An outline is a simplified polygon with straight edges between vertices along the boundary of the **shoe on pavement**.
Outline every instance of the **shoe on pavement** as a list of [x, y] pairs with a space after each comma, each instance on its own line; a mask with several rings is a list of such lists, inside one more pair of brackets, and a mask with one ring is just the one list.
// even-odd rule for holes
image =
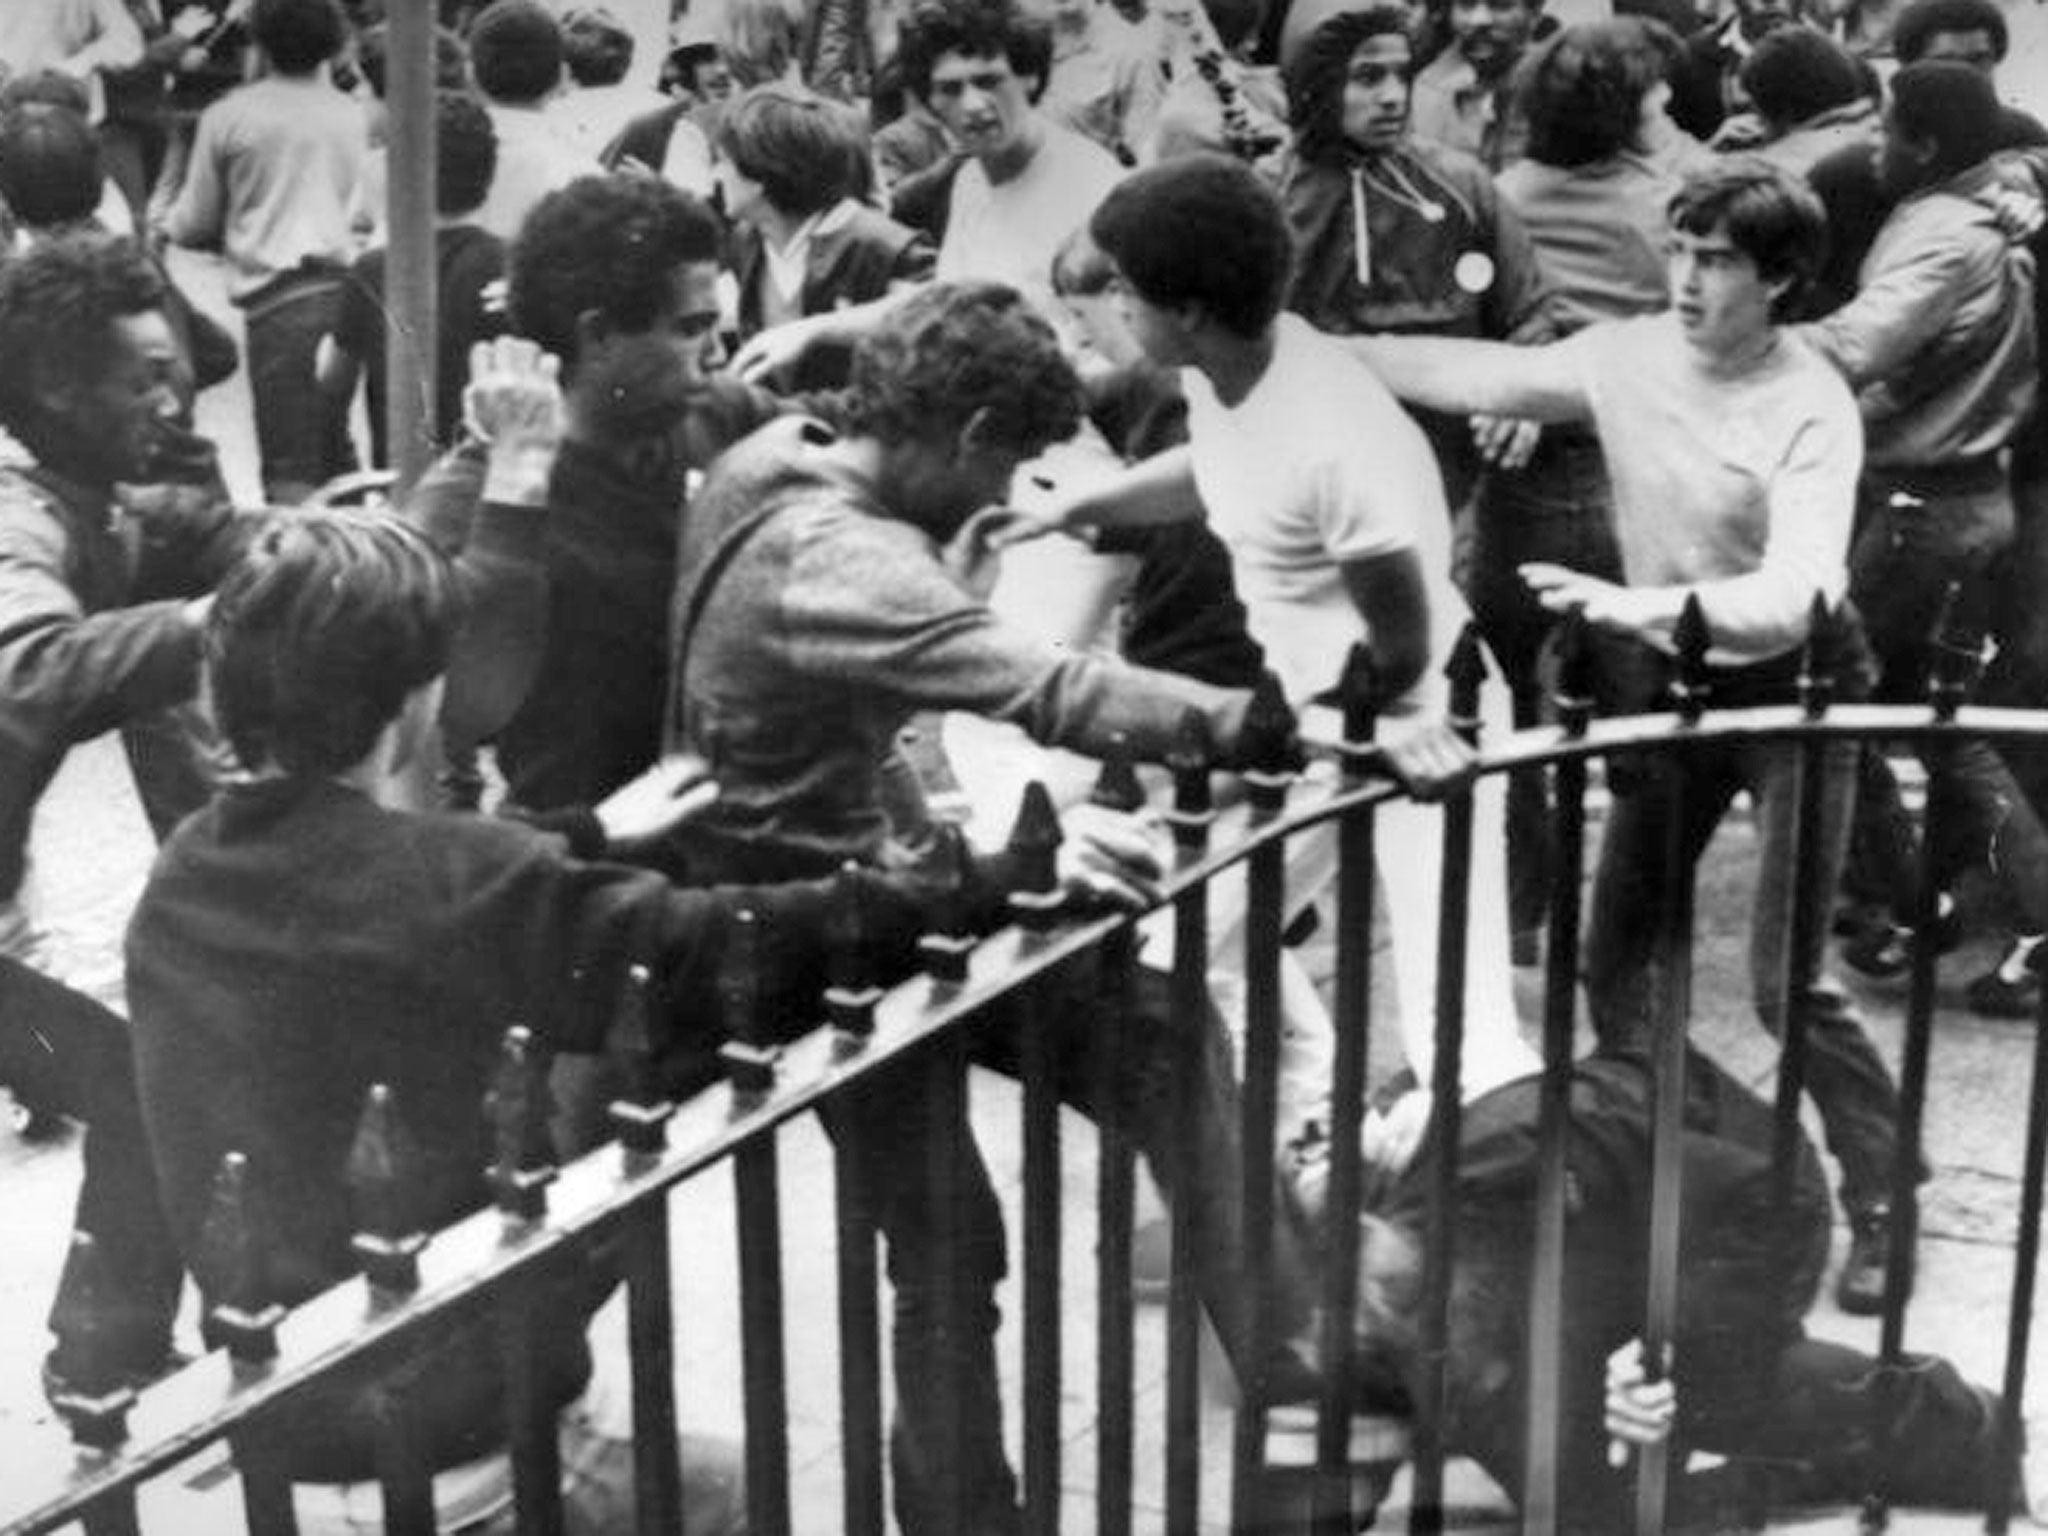
[[[1844, 962], [1861, 973], [1875, 979], [1889, 979], [1905, 974], [1912, 966], [1915, 929], [1888, 921], [1880, 921], [1845, 939], [1840, 950]], [[1931, 928], [1936, 954], [1949, 953], [1960, 944], [1963, 936], [1960, 922], [1952, 905], [1945, 908]]]
[[2020, 936], [1997, 967], [1972, 980], [1965, 995], [1973, 1012], [1989, 1017], [2012, 1019], [2034, 1018], [2040, 1005], [2042, 984], [2041, 967], [2048, 958], [2048, 945], [2044, 945], [2041, 936]]
[[[1842, 1312], [1855, 1316], [1874, 1316], [1883, 1312], [1891, 1243], [1891, 1213], [1887, 1206], [1876, 1205], [1849, 1212], [1850, 1247], [1833, 1294]], [[1911, 1288], [1911, 1265], [1907, 1270], [1908, 1294]]]
[[1141, 1303], [1164, 1304], [1169, 1296], [1171, 1273], [1171, 1227], [1169, 1218], [1162, 1216], [1137, 1224], [1132, 1233], [1131, 1258], [1132, 1293], [1134, 1300]]

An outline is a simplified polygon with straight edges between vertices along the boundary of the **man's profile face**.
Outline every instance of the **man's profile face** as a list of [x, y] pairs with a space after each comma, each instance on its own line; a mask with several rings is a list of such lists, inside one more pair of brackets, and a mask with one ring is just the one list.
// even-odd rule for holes
[[1368, 153], [1385, 152], [1399, 143], [1407, 128], [1413, 55], [1408, 38], [1399, 33], [1385, 33], [1365, 39], [1353, 54], [1347, 66], [1341, 100], [1342, 135], [1351, 145]]
[[667, 296], [645, 330], [612, 329], [584, 343], [576, 372], [576, 384], [621, 435], [631, 436], [672, 426], [693, 397], [703, 392], [723, 357], [719, 331], [718, 265], [715, 261], [683, 262], [669, 274]]
[[1964, 64], [1987, 76], [1993, 75], [1999, 62], [1998, 49], [1991, 32], [1982, 28], [1963, 31], [1938, 31], [1929, 36], [1919, 56], [1920, 61], [1946, 61]]
[[1753, 257], [1734, 243], [1723, 223], [1702, 234], [1675, 228], [1670, 233], [1668, 251], [1669, 277], [1673, 303], [1687, 341], [1698, 351], [1718, 360], [1737, 358], [1765, 338], [1772, 324], [1772, 307], [1784, 284], [1765, 281]]
[[1536, 7], [1521, 0], [1452, 0], [1449, 19], [1453, 42], [1477, 73], [1490, 79], [1506, 72], [1526, 46], [1534, 23]]
[[1017, 74], [1003, 55], [973, 56], [949, 52], [942, 54], [932, 67], [928, 104], [965, 152], [978, 158], [1001, 154], [1013, 145], [1024, 130], [1032, 110], [1027, 80]]
[[110, 324], [103, 365], [90, 383], [61, 406], [69, 416], [68, 429], [93, 447], [110, 480], [135, 480], [147, 474], [161, 431], [179, 417], [189, 396], [189, 372], [175, 334], [160, 309], [116, 317]]

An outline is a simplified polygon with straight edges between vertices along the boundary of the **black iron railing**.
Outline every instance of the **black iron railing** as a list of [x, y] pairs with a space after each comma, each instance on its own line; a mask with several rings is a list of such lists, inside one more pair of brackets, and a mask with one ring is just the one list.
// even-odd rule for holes
[[[749, 1506], [754, 1531], [776, 1536], [792, 1522], [777, 1135], [794, 1119], [887, 1069], [915, 1060], [924, 1093], [963, 1095], [970, 1046], [999, 1002], [1023, 1079], [1023, 1494], [1030, 1531], [1058, 1531], [1061, 1499], [1061, 1151], [1053, 985], [1069, 967], [1090, 967], [1105, 1008], [1091, 1063], [1098, 1128], [1095, 1529], [1108, 1536], [1133, 1529], [1136, 1375], [1130, 1266], [1137, 1136], [1115, 1085], [1136, 1042], [1116, 999], [1129, 995], [1139, 958], [1132, 917], [1069, 918], [1052, 894], [1057, 817], [1035, 787], [1021, 811], [1012, 847], [1035, 872], [1007, 930], [977, 944], [950, 922], [924, 941], [925, 975], [882, 992], [860, 968], [858, 884], [845, 881], [832, 926], [836, 951], [823, 1026], [784, 1048], [758, 1045], [750, 943], [736, 941], [725, 987], [728, 1082], [679, 1106], [655, 1091], [644, 997], [630, 988], [612, 1042], [627, 1089], [610, 1111], [618, 1142], [556, 1169], [546, 1138], [545, 1072], [523, 1031], [511, 1032], [491, 1088], [494, 1208], [430, 1236], [407, 1229], [402, 1214], [411, 1158], [389, 1093], [372, 1091], [350, 1163], [363, 1276], [284, 1315], [265, 1299], [239, 1162], [223, 1166], [204, 1261], [214, 1353], [141, 1393], [84, 1390], [67, 1403], [73, 1439], [14, 1456], [0, 1501], [6, 1532], [40, 1533], [80, 1519], [91, 1533], [135, 1530], [138, 1488], [221, 1441], [234, 1447], [251, 1531], [292, 1532], [291, 1487], [260, 1451], [264, 1422], [340, 1371], [386, 1372], [378, 1468], [392, 1532], [432, 1530], [431, 1475], [409, 1426], [405, 1366], [447, 1327], [493, 1318], [507, 1365], [507, 1425], [523, 1531], [561, 1528], [553, 1419], [529, 1368], [547, 1276], [602, 1241], [625, 1256], [640, 1530], [680, 1530], [668, 1196], [682, 1183], [730, 1163], [737, 1193]], [[1331, 828], [1338, 842], [1335, 1072], [1314, 1467], [1271, 1466], [1262, 1383], [1243, 1382], [1232, 1456], [1234, 1522], [1247, 1530], [1273, 1486], [1295, 1480], [1304, 1529], [1355, 1531], [1351, 1377], [1366, 1059], [1375, 810], [1396, 794], [1373, 743], [1371, 663], [1360, 654], [1347, 673], [1341, 722], [1324, 731], [1340, 777], [1310, 787], [1274, 763], [1248, 780], [1242, 812], [1218, 817], [1206, 739], [1191, 726], [1169, 764], [1175, 865], [1164, 885], [1176, 941], [1169, 996], [1182, 1018], [1208, 1007], [1208, 883], [1242, 864], [1249, 883], [1243, 1211], [1251, 1362], [1272, 1342], [1275, 1105], [1287, 840]], [[1695, 608], [1682, 627], [1675, 709], [1652, 715], [1594, 720], [1580, 647], [1568, 636], [1553, 725], [1484, 744], [1484, 772], [1552, 771], [1562, 863], [1555, 882], [1542, 1025], [1544, 1072], [1535, 1213], [1525, 1529], [1553, 1530], [1558, 1500], [1557, 1398], [1565, 1296], [1566, 1122], [1574, 1042], [1589, 764], [1621, 752], [1674, 764], [1698, 744], [1775, 740], [1797, 747], [1801, 880], [1822, 794], [1821, 755], [1836, 742], [1909, 741], [1934, 755], [1962, 738], [2048, 738], [2048, 714], [1969, 708], [1946, 673], [1926, 706], [1836, 705], [1816, 646], [1793, 705], [1716, 712], [1705, 690], [1706, 635]], [[836, 1196], [843, 1529], [864, 1535], [885, 1530], [884, 1396], [874, 1220], [842, 1147]], [[1656, 1176], [1642, 1332], [1653, 1368], [1674, 1328], [1678, 1263], [1677, 1144], [1685, 1069], [1692, 870], [1674, 847], [1654, 1041]], [[1162, 1503], [1167, 1531], [1197, 1530], [1203, 1507], [1193, 1222], [1176, 1220], [1167, 1306]], [[1442, 1529], [1444, 1384], [1457, 1179], [1448, 1156], [1435, 1168], [1412, 1441], [1414, 1531]], [[1469, 784], [1446, 802], [1434, 1091], [1440, 1147], [1456, 1148], [1472, 825]], [[1881, 1340], [1886, 1362], [1901, 1361], [1934, 993], [1932, 947], [1921, 947], [1908, 998], [1893, 1259]], [[2007, 1444], [2017, 1445], [2048, 1152], [2048, 1020], [2035, 1051], [2004, 1375]], [[1776, 1106], [1777, 1186], [1789, 1199], [1805, 1053], [1797, 1009], [1786, 1007]], [[1638, 1529], [1662, 1530], [1668, 1468], [1655, 1453], [1639, 1459]], [[1468, 645], [1453, 666], [1453, 716], [1476, 735], [1477, 652]], [[1097, 798], [1127, 807], [1143, 794], [1126, 762], [1107, 764]], [[947, 1211], [958, 1149], [932, 1145], [928, 1165]], [[1989, 1529], [2006, 1528], [2005, 1489], [1985, 1489]], [[1180, 1116], [1184, 1166], [1193, 1166], [1196, 1125]]]

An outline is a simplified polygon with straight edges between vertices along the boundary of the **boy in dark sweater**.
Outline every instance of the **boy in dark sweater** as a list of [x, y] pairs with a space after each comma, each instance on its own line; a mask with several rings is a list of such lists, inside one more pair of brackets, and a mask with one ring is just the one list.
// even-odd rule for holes
[[[771, 1017], [802, 1019], [817, 985], [828, 885], [817, 883], [757, 889], [679, 890], [654, 874], [592, 859], [666, 831], [709, 799], [698, 771], [671, 766], [563, 822], [569, 837], [474, 815], [413, 813], [388, 807], [407, 761], [428, 747], [462, 604], [449, 564], [423, 537], [393, 521], [313, 512], [270, 528], [222, 584], [205, 638], [207, 672], [222, 724], [246, 773], [167, 844], [131, 924], [127, 954], [141, 1095], [171, 1229], [189, 1257], [199, 1240], [211, 1180], [227, 1150], [245, 1152], [274, 1300], [297, 1304], [353, 1271], [344, 1167], [367, 1087], [385, 1082], [424, 1156], [417, 1221], [435, 1227], [483, 1204], [489, 1130], [481, 1106], [486, 1075], [505, 1027], [526, 1023], [550, 1052], [600, 1052], [630, 966], [643, 963], [654, 975], [656, 1043], [674, 1089], [706, 1081], [720, 1033], [715, 980], [733, 912], [748, 906], [760, 915]], [[500, 1352], [458, 1330], [425, 1370], [424, 1432], [435, 1468], [469, 1467], [468, 1489], [511, 1477], [502, 1449]], [[344, 1484], [370, 1475], [368, 1382], [342, 1379], [283, 1428], [278, 1445], [294, 1480]], [[626, 1461], [573, 1403], [591, 1372], [582, 1328], [557, 1332], [536, 1368], [563, 1417], [567, 1499], [617, 1499], [606, 1475]], [[902, 969], [922, 924], [909, 879], [864, 875], [877, 969]], [[738, 1529], [737, 1478], [722, 1447], [685, 1452], [690, 1531]], [[552, 389], [536, 388], [485, 413], [494, 447], [524, 435], [543, 459]], [[565, 1316], [587, 1319], [609, 1286], [604, 1274], [561, 1298]]]

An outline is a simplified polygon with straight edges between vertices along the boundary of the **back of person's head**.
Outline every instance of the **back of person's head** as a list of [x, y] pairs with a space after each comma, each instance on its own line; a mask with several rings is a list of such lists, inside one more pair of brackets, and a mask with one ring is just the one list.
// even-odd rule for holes
[[39, 103], [63, 108], [89, 118], [91, 107], [91, 98], [86, 86], [74, 76], [52, 69], [45, 69], [9, 76], [0, 86], [0, 109], [31, 103]]
[[1723, 228], [1730, 242], [1753, 261], [1766, 282], [1786, 282], [1787, 288], [1775, 307], [1782, 314], [1795, 304], [1819, 270], [1826, 254], [1828, 234], [1826, 216], [1818, 197], [1802, 179], [1758, 157], [1747, 155], [1714, 156], [1687, 174], [1667, 210], [1673, 228], [1701, 237]]
[[0, 263], [0, 413], [0, 424], [34, 451], [48, 437], [52, 424], [45, 412], [51, 392], [77, 394], [97, 383], [114, 343], [113, 327], [116, 320], [162, 309], [166, 288], [159, 268], [134, 240], [87, 228], [59, 233]]
[[497, 136], [487, 111], [468, 92], [443, 89], [436, 94], [436, 204], [439, 214], [452, 217], [471, 213], [483, 206], [493, 181], [497, 162]]
[[632, 65], [635, 48], [634, 36], [612, 13], [601, 8], [580, 8], [570, 11], [562, 21], [563, 57], [570, 77], [581, 87], [609, 86], [623, 80]]
[[1229, 332], [1248, 340], [1263, 334], [1280, 310], [1290, 276], [1292, 246], [1278, 195], [1256, 172], [1236, 158], [1205, 152], [1169, 159], [1137, 171], [1116, 186], [1097, 209], [1088, 228], [1141, 298], [1166, 308], [1195, 305]]
[[1785, 27], [1761, 38], [1739, 71], [1739, 82], [1758, 114], [1773, 131], [1784, 133], [1823, 113], [1864, 100], [1865, 78], [1856, 58], [1836, 41], [1810, 27]]
[[1285, 69], [1285, 86], [1297, 150], [1303, 159], [1316, 164], [1343, 164], [1349, 157], [1344, 128], [1344, 95], [1352, 58], [1364, 43], [1379, 36], [1396, 35], [1414, 42], [1412, 17], [1406, 7], [1390, 0], [1379, 0], [1362, 8], [1341, 12], [1317, 26], [1292, 54]]
[[508, 298], [514, 329], [562, 359], [564, 369], [574, 370], [586, 316], [609, 329], [635, 333], [649, 329], [673, 295], [672, 279], [679, 265], [719, 260], [722, 236], [716, 217], [704, 203], [659, 178], [647, 176], [589, 176], [547, 195], [531, 212], [512, 243], [508, 259]]
[[253, 772], [325, 777], [363, 763], [413, 691], [443, 675], [464, 605], [449, 562], [424, 535], [387, 515], [338, 510], [297, 510], [275, 516], [219, 584], [203, 641], [204, 665], [213, 706], [241, 766]]
[[493, 101], [517, 105], [536, 104], [558, 88], [563, 69], [563, 38], [554, 14], [536, 0], [495, 0], [477, 18], [469, 35], [470, 67], [477, 89]]
[[256, 0], [250, 18], [251, 35], [274, 69], [285, 75], [304, 75], [341, 53], [347, 39], [347, 24], [336, 0]]
[[1033, 99], [1042, 91], [1051, 65], [1052, 39], [1050, 20], [1022, 8], [1015, 0], [917, 0], [902, 22], [897, 57], [907, 86], [920, 101], [929, 101], [933, 67], [948, 53], [965, 58], [1005, 58], [1014, 74], [1032, 83]]
[[2003, 112], [1989, 75], [1966, 64], [1947, 60], [1924, 60], [1901, 68], [1891, 79], [1890, 131], [1935, 151], [1930, 171], [1938, 177], [1977, 165], [2001, 148]]
[[737, 86], [744, 88], [790, 77], [800, 58], [807, 13], [802, 0], [728, 0], [718, 40], [719, 53]]
[[740, 173], [761, 185], [763, 195], [779, 211], [790, 216], [807, 216], [831, 207], [859, 186], [858, 167], [869, 151], [864, 125], [848, 108], [802, 87], [772, 81], [747, 90], [732, 101], [721, 116], [716, 134], [719, 149]]
[[1623, 16], [1567, 26], [1535, 46], [1516, 68], [1514, 92], [1527, 125], [1526, 155], [1535, 162], [1563, 169], [1575, 169], [1612, 158], [1640, 145], [1644, 99], [1665, 79], [1680, 45], [1678, 37], [1660, 24], [1640, 17]]
[[40, 231], [91, 218], [102, 196], [103, 180], [97, 137], [82, 114], [38, 101], [0, 109], [0, 199], [20, 224]]
[[1992, 46], [1993, 62], [2003, 61], [2009, 48], [2009, 31], [2003, 13], [1994, 0], [1913, 0], [1898, 12], [1891, 37], [1895, 56], [1902, 66], [1920, 61], [1933, 37], [1943, 34], [1985, 33]]
[[[356, 66], [376, 98], [381, 101], [387, 96], [389, 51], [389, 25], [381, 22], [362, 31], [357, 38]], [[467, 48], [456, 33], [444, 26], [437, 26], [435, 33], [435, 81], [437, 89], [445, 91], [463, 91], [469, 88], [469, 65]]]
[[850, 423], [855, 430], [892, 445], [913, 442], [953, 445], [976, 419], [983, 447], [1025, 459], [1072, 435], [1081, 416], [1081, 387], [1048, 322], [1015, 290], [999, 283], [970, 282], [928, 284], [892, 311], [886, 324], [856, 347], [850, 381]]

